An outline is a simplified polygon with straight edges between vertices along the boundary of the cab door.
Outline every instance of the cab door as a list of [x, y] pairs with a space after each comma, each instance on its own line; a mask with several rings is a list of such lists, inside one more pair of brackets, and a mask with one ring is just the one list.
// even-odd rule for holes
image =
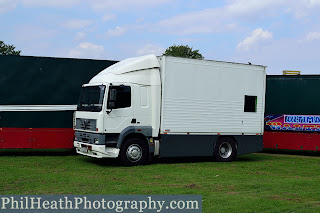
[[133, 113], [134, 100], [133, 97], [133, 89], [131, 85], [126, 85], [120, 84], [122, 85], [113, 85], [109, 87], [107, 98], [107, 106], [109, 101], [111, 93], [109, 92], [112, 90], [116, 90], [115, 95], [114, 100], [115, 98], [113, 109], [107, 109], [111, 107], [108, 107], [108, 105], [106, 109], [103, 109], [107, 112], [104, 115], [104, 131], [107, 133], [119, 133], [127, 127], [132, 125]]

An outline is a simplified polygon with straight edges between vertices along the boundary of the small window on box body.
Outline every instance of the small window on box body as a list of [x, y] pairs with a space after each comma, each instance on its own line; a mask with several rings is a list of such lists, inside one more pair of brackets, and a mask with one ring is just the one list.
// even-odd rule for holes
[[251, 96], [245, 95], [245, 101], [244, 108], [244, 112], [255, 112], [257, 111], [256, 107], [257, 109], [257, 96]]

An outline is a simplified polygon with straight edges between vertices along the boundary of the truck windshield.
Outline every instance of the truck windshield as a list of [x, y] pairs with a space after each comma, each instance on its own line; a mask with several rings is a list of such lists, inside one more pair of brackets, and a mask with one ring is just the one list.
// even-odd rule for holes
[[79, 111], [87, 111], [100, 112], [102, 109], [103, 100], [105, 91], [105, 86], [101, 85], [99, 86], [93, 86], [83, 87], [81, 93], [78, 104], [77, 109]]

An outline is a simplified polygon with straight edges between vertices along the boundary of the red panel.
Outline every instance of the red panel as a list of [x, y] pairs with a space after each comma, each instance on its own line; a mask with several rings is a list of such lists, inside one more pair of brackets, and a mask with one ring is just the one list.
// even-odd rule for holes
[[46, 129], [38, 128], [34, 128], [36, 129], [32, 129], [32, 136], [33, 140], [32, 144], [32, 148], [37, 149], [59, 148], [68, 149], [72, 149], [73, 147], [73, 143], [74, 133], [73, 129], [65, 128]]
[[74, 130], [70, 128], [0, 128], [0, 148], [25, 148], [44, 149], [58, 148], [68, 149], [73, 149], [73, 144]]
[[27, 128], [0, 128], [0, 148], [4, 149], [17, 148], [32, 148], [32, 143], [31, 132], [32, 131]]
[[318, 133], [304, 133], [282, 132], [277, 132], [265, 131], [263, 137], [264, 148], [282, 149], [299, 150], [320, 151], [320, 134]]

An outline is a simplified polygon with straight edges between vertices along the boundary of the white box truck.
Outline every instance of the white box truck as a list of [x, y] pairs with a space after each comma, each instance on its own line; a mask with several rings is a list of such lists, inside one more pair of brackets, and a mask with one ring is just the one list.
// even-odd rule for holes
[[265, 66], [217, 61], [192, 59], [164, 56], [147, 55], [140, 57], [126, 59], [107, 68], [91, 79], [89, 83], [83, 85], [77, 109], [74, 115], [74, 121], [75, 137], [74, 146], [78, 154], [99, 158], [119, 158], [127, 166], [141, 165], [152, 156], [167, 157], [212, 156], [218, 161], [232, 161], [239, 155], [261, 151], [263, 144], [265, 94], [266, 76]]

